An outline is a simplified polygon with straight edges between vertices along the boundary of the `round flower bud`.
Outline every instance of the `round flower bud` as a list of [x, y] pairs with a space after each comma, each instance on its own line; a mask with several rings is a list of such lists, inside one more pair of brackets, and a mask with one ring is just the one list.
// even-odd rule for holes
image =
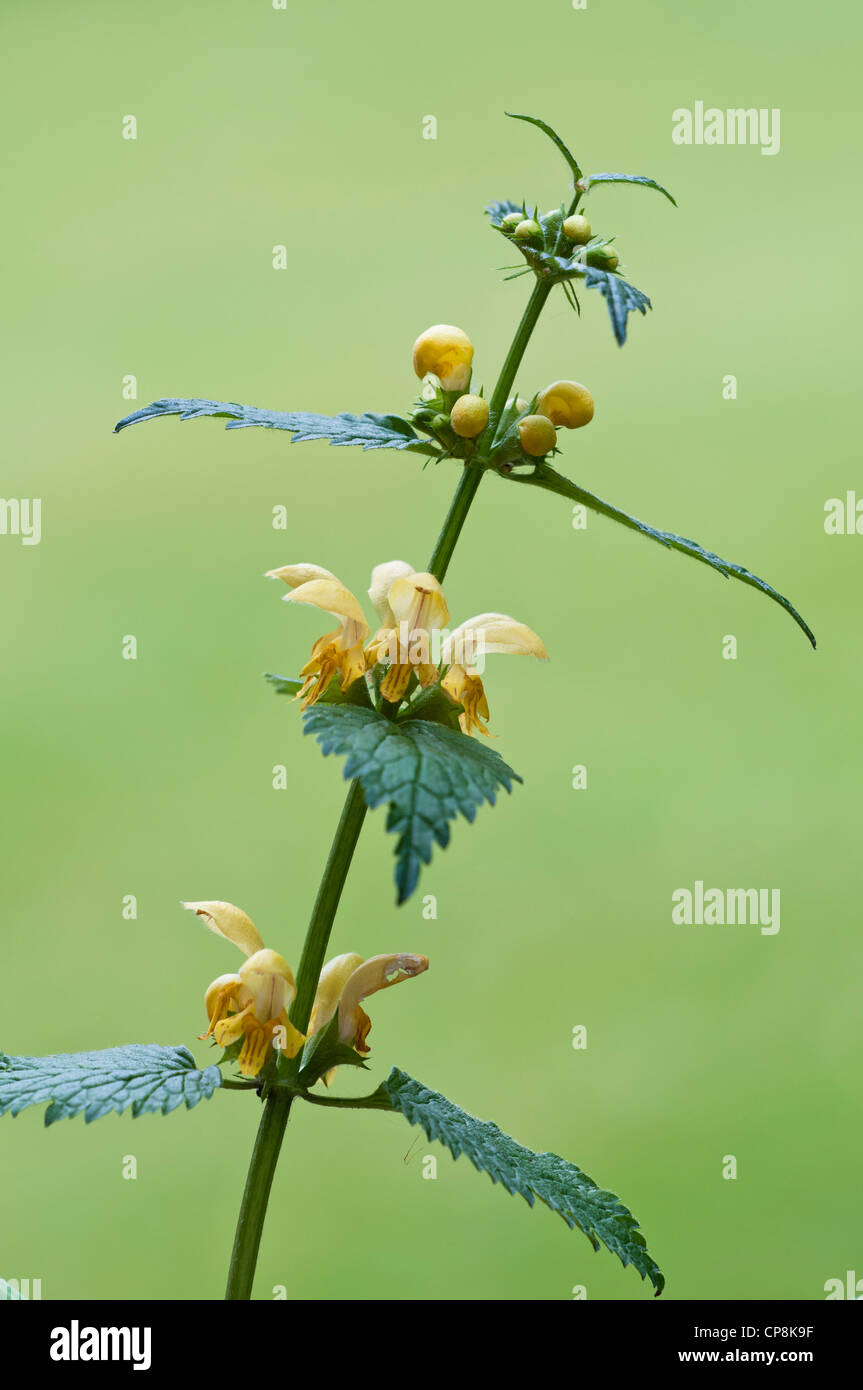
[[545, 416], [557, 427], [578, 428], [590, 422], [594, 414], [594, 402], [590, 391], [582, 384], [572, 381], [561, 380], [551, 383], [539, 396], [536, 409], [538, 413]]
[[541, 236], [541, 229], [538, 223], [532, 219], [527, 219], [519, 222], [514, 231], [515, 238], [519, 240], [527, 240]]
[[430, 372], [439, 378], [443, 390], [463, 390], [469, 382], [474, 351], [471, 341], [460, 328], [441, 324], [427, 329], [416, 341], [413, 348], [413, 369], [420, 379]]
[[513, 212], [508, 214], [502, 219], [501, 226], [503, 230], [511, 234], [522, 221], [522, 214], [518, 212]]
[[525, 411], [529, 405], [529, 401], [525, 398], [519, 395], [508, 397], [506, 404], [506, 411], [514, 408], [519, 414]]
[[586, 255], [586, 261], [589, 266], [609, 271], [615, 271], [619, 263], [619, 258], [616, 252], [609, 246], [590, 249]]
[[546, 415], [536, 414], [524, 417], [518, 424], [518, 430], [521, 446], [524, 452], [534, 457], [542, 456], [548, 453], [554, 446], [556, 442], [556, 432], [554, 426]]
[[466, 439], [473, 439], [482, 433], [489, 421], [489, 405], [481, 396], [467, 394], [460, 397], [455, 403], [451, 412], [450, 421], [452, 428], [457, 435]]
[[587, 218], [579, 213], [565, 219], [562, 225], [563, 233], [573, 242], [579, 244], [585, 244], [589, 241], [591, 234], [591, 227]]

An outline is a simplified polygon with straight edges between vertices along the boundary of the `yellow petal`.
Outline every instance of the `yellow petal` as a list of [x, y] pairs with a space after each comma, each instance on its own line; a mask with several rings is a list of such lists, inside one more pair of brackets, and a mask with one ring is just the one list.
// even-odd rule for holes
[[308, 1027], [309, 1036], [326, 1026], [333, 1017], [346, 982], [363, 962], [363, 957], [355, 953], [347, 953], [334, 958], [325, 965], [321, 972]]
[[430, 573], [418, 572], [396, 580], [390, 588], [389, 601], [397, 626], [405, 622], [409, 633], [415, 630], [431, 631], [444, 628], [449, 620], [449, 611], [439, 582]]
[[474, 351], [471, 341], [463, 330], [452, 325], [440, 324], [429, 328], [417, 338], [413, 348], [413, 364], [416, 375], [421, 378], [430, 372], [437, 376], [445, 390], [464, 390], [470, 381], [471, 367]]
[[376, 566], [372, 572], [370, 586], [368, 592], [372, 603], [384, 627], [395, 627], [395, 618], [388, 600], [389, 591], [397, 579], [407, 577], [415, 573], [415, 569], [404, 561], [395, 560]]
[[304, 563], [289, 565], [266, 572], [265, 577], [281, 580], [293, 589], [307, 582], [319, 579], [334, 580], [335, 576], [327, 570], [316, 565]]
[[404, 696], [414, 668], [410, 663], [397, 663], [390, 666], [384, 679], [380, 685], [380, 696], [386, 701], [393, 704], [400, 702]]
[[591, 392], [579, 382], [561, 380], [551, 383], [538, 397], [536, 408], [538, 413], [547, 417], [556, 426], [562, 426], [566, 428], [578, 428], [590, 422], [594, 414], [594, 402]]
[[241, 968], [239, 974], [243, 984], [254, 1002], [255, 1013], [258, 1020], [265, 1021], [279, 1016], [296, 995], [296, 987], [292, 971], [283, 957], [274, 951], [264, 948], [252, 955]]
[[223, 901], [200, 901], [196, 902], [183, 902], [183, 907], [194, 912], [200, 916], [210, 930], [235, 944], [246, 956], [250, 956], [263, 948], [263, 942], [251, 919], [238, 907]]
[[285, 1012], [275, 1022], [273, 1029], [274, 1046], [278, 1035], [278, 1049], [288, 1058], [294, 1058], [302, 1047], [306, 1040], [306, 1036], [297, 1030], [290, 1022]]
[[239, 974], [225, 974], [216, 978], [210, 985], [205, 994], [205, 1009], [208, 1021], [208, 1028], [205, 1034], [199, 1036], [202, 1040], [210, 1036], [218, 1024], [227, 1017], [232, 1007], [236, 1010], [249, 1001]]
[[472, 617], [452, 631], [442, 645], [441, 655], [444, 662], [448, 664], [458, 661], [465, 665], [472, 665], [477, 657], [495, 653], [514, 654], [529, 654], [541, 659], [548, 659], [548, 652], [538, 635], [525, 625], [504, 614], [489, 612]]
[[369, 1025], [363, 1031], [364, 1021], [367, 1017], [359, 1007], [361, 1001], [376, 992], [428, 970], [429, 961], [425, 956], [410, 954], [390, 954], [371, 957], [353, 971], [344, 987], [339, 1004], [339, 1037], [344, 1042], [351, 1042], [362, 1032], [363, 1049]]
[[214, 1025], [213, 1034], [216, 1042], [220, 1047], [227, 1048], [245, 1034], [247, 1022], [252, 1015], [253, 1006], [250, 1002], [244, 1009], [221, 1020]]
[[321, 578], [302, 583], [291, 593], [284, 596], [284, 601], [300, 603], [318, 608], [342, 620], [343, 628], [348, 635], [347, 645], [353, 646], [358, 641], [364, 641], [369, 635], [370, 630], [358, 601], [352, 593], [335, 578], [325, 579]]
[[267, 1060], [268, 1054], [272, 1041], [272, 1030], [265, 1025], [255, 1022], [251, 1026], [247, 1026], [244, 1043], [239, 1054], [238, 1061], [241, 1073], [252, 1078], [259, 1073]]
[[490, 732], [482, 721], [489, 719], [489, 708], [481, 678], [474, 674], [467, 672], [461, 664], [453, 664], [441, 682], [441, 686], [452, 699], [463, 706], [463, 712], [459, 717], [459, 723], [463, 733], [470, 735], [475, 730], [487, 737], [491, 737]]

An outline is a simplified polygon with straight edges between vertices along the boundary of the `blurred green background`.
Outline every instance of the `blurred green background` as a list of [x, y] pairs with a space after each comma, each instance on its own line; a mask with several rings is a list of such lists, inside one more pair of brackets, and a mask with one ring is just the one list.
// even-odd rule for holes
[[[859, 1178], [859, 577], [863, 538], [824, 535], [823, 502], [859, 485], [858, 287], [843, 264], [860, 212], [850, 114], [860, 22], [845, 6], [734, 0], [722, 6], [603, 0], [465, 5], [208, 3], [18, 3], [4, 5], [2, 108], [13, 137], [6, 170], [3, 496], [44, 499], [44, 540], [33, 548], [0, 536], [4, 685], [2, 1047], [13, 1054], [93, 1049], [135, 1040], [188, 1044], [204, 1062], [202, 990], [239, 958], [178, 909], [180, 898], [225, 898], [246, 908], [269, 944], [295, 963], [344, 792], [339, 765], [301, 736], [297, 708], [269, 693], [262, 670], [295, 671], [322, 625], [312, 610], [287, 610], [261, 572], [300, 559], [325, 565], [361, 594], [373, 563], [397, 556], [424, 565], [457, 477], [404, 455], [289, 445], [287, 435], [167, 419], [112, 437], [126, 374], [137, 376], [137, 400], [198, 395], [284, 408], [402, 411], [415, 393], [410, 344], [430, 322], [457, 322], [475, 340], [475, 381], [491, 388], [530, 283], [500, 284], [504, 250], [481, 214], [490, 197], [560, 202], [568, 175], [550, 143], [503, 110], [537, 112], [559, 129], [587, 168], [648, 172], [673, 189], [680, 210], [646, 189], [597, 189], [588, 202], [595, 230], [617, 233], [628, 275], [655, 303], [619, 350], [599, 296], [587, 295], [580, 323], [556, 292], [518, 378], [526, 395], [558, 375], [586, 381], [598, 403], [592, 427], [564, 439], [561, 466], [602, 496], [756, 570], [798, 604], [820, 639], [817, 653], [775, 604], [598, 518], [574, 532], [566, 501], [486, 481], [446, 582], [454, 619], [491, 608], [513, 613], [543, 634], [550, 664], [490, 659], [487, 680], [497, 747], [526, 785], [455, 832], [408, 904], [397, 911], [382, 811], [369, 817], [333, 936], [333, 952], [426, 951], [430, 974], [373, 1001], [372, 1073], [341, 1080], [343, 1091], [371, 1089], [394, 1063], [533, 1146], [568, 1156], [635, 1210], [675, 1298], [824, 1298], [824, 1280], [863, 1266], [854, 1194]], [[491, 1299], [648, 1298], [636, 1273], [423, 1140], [397, 1117], [298, 1108], [292, 1118], [261, 1251], [256, 1296], [281, 1285], [304, 1298]], [[259, 1106], [226, 1092], [189, 1114], [43, 1126], [41, 1110], [0, 1123], [1, 1276], [42, 1278], [44, 1298], [219, 1298]], [[711, 886], [781, 888], [782, 931], [671, 925], [671, 891], [699, 879]], [[693, 104], [781, 108], [782, 152], [673, 145], [670, 113]], [[422, 1155], [438, 1152], [438, 1180], [422, 1180]], [[288, 766], [290, 790], [271, 789], [276, 763]], [[422, 893], [437, 895], [437, 921], [422, 919]], [[573, 765], [588, 766], [588, 790], [571, 789]], [[288, 270], [272, 270], [272, 246], [288, 246]], [[289, 507], [288, 532], [271, 528], [276, 505]], [[137, 895], [138, 920], [122, 919], [123, 895]], [[724, 635], [738, 637], [738, 660], [721, 659]], [[125, 634], [137, 636], [138, 660], [120, 658]], [[138, 1158], [138, 1180], [122, 1180], [124, 1155]], [[137, 141], [120, 138], [126, 114], [138, 118]], [[738, 400], [721, 398], [727, 373], [738, 376]], [[570, 1046], [576, 1024], [588, 1028], [587, 1051]], [[438, 118], [438, 139], [421, 138], [426, 114]], [[738, 1158], [737, 1181], [721, 1178], [727, 1154]]]

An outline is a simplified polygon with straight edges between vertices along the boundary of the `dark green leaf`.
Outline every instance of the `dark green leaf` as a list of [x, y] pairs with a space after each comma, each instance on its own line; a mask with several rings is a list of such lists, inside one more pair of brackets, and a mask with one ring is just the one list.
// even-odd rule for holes
[[607, 172], [586, 176], [582, 181], [586, 194], [593, 185], [613, 183], [630, 183], [642, 185], [659, 191], [676, 207], [676, 202], [671, 193], [655, 180], [646, 176]]
[[640, 521], [594, 495], [558, 473], [545, 464], [542, 469], [530, 476], [511, 474], [511, 480], [531, 484], [579, 502], [586, 507], [639, 533], [708, 565], [725, 577], [733, 577], [765, 594], [779, 604], [794, 620], [806, 635], [814, 648], [816, 644], [815, 636], [803, 618], [790, 602], [769, 584], [747, 569], [727, 561], [693, 541], [670, 532], [662, 531]]
[[483, 209], [490, 219], [491, 225], [500, 228], [506, 215], [516, 212], [526, 216], [526, 210], [523, 204], [518, 204], [508, 200], [492, 201]]
[[327, 1026], [318, 1030], [306, 1044], [303, 1049], [301, 1066], [298, 1075], [300, 1085], [310, 1087], [334, 1066], [349, 1065], [366, 1069], [366, 1064], [362, 1056], [339, 1039], [339, 1016], [337, 1011]]
[[627, 317], [630, 312], [637, 311], [644, 315], [651, 304], [649, 297], [615, 273], [592, 267], [587, 267], [584, 281], [586, 288], [598, 288], [606, 301], [615, 337], [619, 345], [623, 345], [626, 339]]
[[536, 1197], [561, 1216], [570, 1228], [579, 1227], [597, 1251], [602, 1243], [626, 1265], [632, 1264], [642, 1277], [650, 1279], [658, 1295], [664, 1287], [664, 1277], [649, 1252], [636, 1220], [615, 1194], [600, 1188], [575, 1165], [550, 1152], [536, 1153], [517, 1143], [492, 1123], [478, 1119], [394, 1067], [385, 1083], [394, 1107], [413, 1125], [419, 1125], [430, 1140], [442, 1142], [457, 1159], [463, 1152], [479, 1171], [488, 1173], [494, 1183], [500, 1182], [510, 1194], [519, 1193], [531, 1207]]
[[427, 720], [405, 719], [395, 723], [373, 710], [344, 705], [323, 706], [316, 704], [305, 713], [305, 731], [315, 735], [324, 753], [346, 754], [345, 779], [359, 778], [368, 807], [388, 804], [387, 830], [397, 835], [395, 879], [399, 903], [403, 903], [417, 887], [421, 864], [429, 864], [434, 842], [444, 849], [449, 841], [449, 822], [461, 814], [471, 822], [483, 801], [493, 804], [501, 787], [511, 792], [513, 781], [522, 781], [494, 750], [459, 732]]
[[276, 694], [293, 697], [297, 696], [304, 682], [300, 679], [288, 678], [273, 673], [267, 672], [264, 675], [265, 680], [272, 684]]
[[131, 425], [161, 416], [178, 415], [184, 420], [207, 416], [228, 418], [227, 429], [259, 427], [289, 431], [292, 436], [292, 444], [327, 438], [335, 446], [361, 446], [364, 450], [385, 448], [437, 454], [436, 446], [416, 435], [409, 422], [400, 417], [367, 412], [358, 416], [346, 413], [331, 417], [304, 412], [284, 412], [202, 399], [165, 399], [156, 401], [126, 417], [114, 427], [117, 433]]
[[[319, 698], [319, 702], [330, 704], [355, 704], [370, 707], [368, 689], [364, 680], [356, 680], [343, 693], [337, 680], [332, 680]], [[274, 687], [275, 694], [296, 698], [304, 682], [300, 679], [284, 677], [274, 673], [266, 672], [263, 677]]]
[[46, 1125], [84, 1113], [86, 1123], [111, 1112], [121, 1113], [131, 1105], [133, 1116], [160, 1111], [165, 1115], [184, 1103], [189, 1110], [203, 1098], [209, 1099], [222, 1082], [216, 1065], [198, 1071], [194, 1058], [184, 1047], [149, 1045], [130, 1045], [100, 1051], [37, 1057], [13, 1057], [0, 1053], [0, 1114], [17, 1114], [28, 1106], [50, 1102], [45, 1117]]
[[582, 178], [581, 171], [574, 157], [562, 140], [550, 126], [539, 118], [521, 114], [506, 112], [506, 116], [531, 123], [543, 131], [553, 142], [565, 159], [576, 181]]

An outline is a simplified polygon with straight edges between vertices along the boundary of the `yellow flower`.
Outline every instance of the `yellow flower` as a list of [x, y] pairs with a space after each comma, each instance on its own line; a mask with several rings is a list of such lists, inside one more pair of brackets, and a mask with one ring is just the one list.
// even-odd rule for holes
[[[420, 685], [426, 687], [434, 684], [438, 677], [437, 665], [432, 661], [433, 634], [445, 628], [449, 618], [449, 612], [440, 584], [430, 573], [409, 571], [399, 572], [376, 607], [385, 624], [378, 630], [369, 646], [368, 655], [372, 663], [385, 659], [389, 662], [389, 669], [380, 687], [382, 699], [395, 703], [403, 698], [412, 673], [416, 672]], [[373, 572], [370, 596], [380, 591], [382, 582], [379, 572], [394, 573], [393, 565], [405, 570], [404, 562], [393, 562], [389, 565], [379, 567]]]
[[235, 944], [248, 959], [236, 974], [222, 974], [210, 984], [204, 998], [209, 1027], [202, 1038], [213, 1036], [220, 1047], [228, 1047], [242, 1037], [244, 1041], [238, 1058], [241, 1072], [250, 1078], [259, 1075], [273, 1047], [293, 1059], [309, 1037], [328, 1025], [338, 1009], [340, 1041], [365, 1054], [370, 1050], [366, 1041], [372, 1022], [359, 1004], [371, 994], [424, 972], [430, 964], [425, 956], [410, 954], [383, 954], [365, 960], [354, 952], [334, 958], [322, 969], [306, 1037], [289, 1020], [287, 1010], [296, 995], [295, 979], [286, 961], [276, 952], [266, 948], [252, 920], [238, 907], [223, 901], [184, 902], [183, 907], [196, 913], [214, 933]]
[[[328, 1025], [338, 1009], [340, 1041], [362, 1053], [370, 1052], [366, 1041], [372, 1022], [360, 1005], [362, 1000], [374, 993], [420, 974], [429, 968], [426, 956], [411, 954], [381, 954], [365, 960], [357, 953], [348, 953], [334, 958], [325, 965], [321, 973], [309, 1024], [309, 1037]], [[334, 1068], [325, 1076], [328, 1083]]]
[[297, 993], [294, 978], [286, 961], [276, 952], [266, 948], [254, 924], [240, 908], [222, 901], [184, 902], [185, 908], [196, 913], [214, 933], [232, 942], [248, 959], [237, 973], [221, 975], [211, 983], [204, 996], [209, 1026], [203, 1037], [213, 1036], [218, 1045], [224, 1048], [243, 1038], [243, 1044], [238, 1059], [241, 1072], [250, 1077], [258, 1076], [274, 1046], [288, 1057], [295, 1057], [306, 1039], [289, 1021], [287, 1009]]
[[536, 407], [538, 414], [545, 416], [557, 427], [574, 428], [582, 427], [592, 420], [594, 413], [594, 400], [589, 390], [579, 382], [561, 380], [551, 383], [539, 396]]
[[413, 348], [413, 365], [416, 375], [421, 378], [431, 373], [437, 376], [444, 390], [465, 390], [469, 384], [474, 350], [470, 338], [459, 328], [451, 325], [439, 324], [429, 328], [417, 338]]
[[339, 619], [339, 628], [318, 639], [313, 647], [311, 657], [299, 674], [306, 679], [299, 693], [304, 708], [318, 700], [334, 675], [339, 675], [343, 692], [366, 671], [364, 645], [370, 631], [359, 603], [350, 591], [330, 572], [315, 565], [299, 564], [286, 566], [267, 572], [267, 577], [283, 580], [292, 590], [284, 601], [312, 605]]
[[[342, 690], [366, 670], [379, 663], [389, 667], [380, 683], [380, 697], [393, 704], [401, 703], [414, 672], [421, 687], [428, 688], [440, 681], [442, 689], [465, 708], [459, 723], [466, 734], [475, 730], [488, 736], [489, 710], [477, 664], [488, 653], [530, 654], [545, 660], [547, 653], [541, 639], [528, 627], [505, 614], [482, 613], [448, 632], [449, 610], [439, 581], [429, 573], [416, 571], [406, 561], [394, 560], [374, 568], [368, 593], [381, 623], [363, 650], [363, 638], [370, 634], [357, 599], [327, 571], [312, 565], [293, 565], [269, 572], [294, 587], [290, 599], [326, 608], [342, 618], [340, 630], [316, 642], [311, 660], [302, 670], [306, 681], [300, 693], [306, 707], [317, 700], [337, 673], [342, 672]], [[553, 427], [546, 417], [532, 417], [553, 433]]]
[[478, 615], [466, 621], [448, 635], [442, 645], [442, 661], [450, 667], [440, 684], [454, 701], [463, 705], [464, 711], [458, 719], [463, 733], [471, 734], [474, 730], [489, 737], [489, 730], [482, 721], [489, 719], [489, 708], [481, 678], [472, 665], [489, 654], [527, 654], [546, 660], [548, 655], [543, 642], [531, 629], [507, 615], [492, 612]]

